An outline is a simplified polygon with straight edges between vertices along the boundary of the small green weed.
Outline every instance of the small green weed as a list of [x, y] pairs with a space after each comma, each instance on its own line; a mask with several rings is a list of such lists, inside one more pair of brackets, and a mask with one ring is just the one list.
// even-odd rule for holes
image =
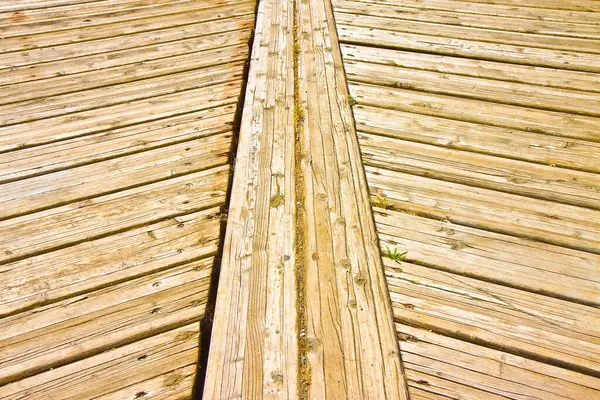
[[384, 256], [394, 261], [403, 261], [406, 259], [407, 255], [407, 251], [404, 251], [400, 252], [397, 247], [392, 250], [387, 246], [386, 247], [386, 252], [384, 252]]
[[372, 205], [375, 207], [387, 209], [391, 209], [392, 207], [386, 197], [381, 195], [374, 195], [376, 196], [372, 196], [370, 200]]
[[355, 100], [350, 94], [348, 97], [349, 104], [352, 106], [356, 104], [357, 104], [356, 98]]

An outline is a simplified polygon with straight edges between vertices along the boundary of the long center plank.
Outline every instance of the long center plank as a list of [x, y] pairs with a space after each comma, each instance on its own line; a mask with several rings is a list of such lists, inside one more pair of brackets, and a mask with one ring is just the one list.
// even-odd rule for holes
[[408, 399], [396, 340], [389, 297], [386, 286], [348, 94], [329, 0], [263, 0], [259, 4], [253, 50], [245, 99], [211, 343], [203, 398]]

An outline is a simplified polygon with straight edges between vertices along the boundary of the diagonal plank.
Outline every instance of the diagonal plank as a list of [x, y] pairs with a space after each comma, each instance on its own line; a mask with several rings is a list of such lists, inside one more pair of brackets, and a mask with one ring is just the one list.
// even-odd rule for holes
[[236, 164], [204, 393], [205, 398], [343, 398], [406, 399], [407, 395], [397, 346], [390, 305], [367, 192], [330, 5], [327, 0], [277, 2], [264, 0], [259, 7]]

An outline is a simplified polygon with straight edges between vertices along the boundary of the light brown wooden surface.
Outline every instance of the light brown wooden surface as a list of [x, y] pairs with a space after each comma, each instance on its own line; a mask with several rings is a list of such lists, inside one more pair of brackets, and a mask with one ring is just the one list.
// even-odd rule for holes
[[254, 18], [254, 1], [76, 0], [37, 0], [0, 3], [0, 143], [0, 327], [0, 399], [191, 399], [200, 361], [200, 322], [206, 314], [218, 248], [230, 171], [230, 153], [233, 139], [236, 108], [240, 96]]
[[260, 2], [238, 149], [231, 201], [204, 394], [207, 399], [311, 398], [316, 399], [406, 399], [407, 395], [386, 286], [369, 203], [366, 183], [353, 122], [330, 3], [322, 0], [300, 1], [264, 1]]
[[[600, 13], [596, 2], [484, 0], [335, 0], [334, 8], [363, 161], [367, 174], [384, 263], [410, 396], [415, 399], [600, 399], [600, 235], [600, 142], [599, 93]], [[406, 259], [392, 260], [395, 249]]]

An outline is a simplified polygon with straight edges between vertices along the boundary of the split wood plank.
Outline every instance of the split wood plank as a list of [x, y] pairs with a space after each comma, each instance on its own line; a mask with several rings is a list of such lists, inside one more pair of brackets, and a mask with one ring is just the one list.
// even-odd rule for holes
[[392, 10], [382, 10], [381, 13], [373, 13], [374, 15], [362, 15], [343, 13], [336, 13], [336, 20], [338, 24], [375, 28], [381, 27], [383, 22], [387, 30], [417, 34], [425, 32], [430, 35], [447, 38], [469, 39], [491, 43], [504, 44], [523, 47], [526, 52], [531, 48], [546, 49], [600, 54], [600, 44], [597, 38], [590, 39], [565, 37], [534, 33], [530, 31], [524, 32], [512, 32], [497, 30], [440, 24], [424, 21], [414, 21], [398, 18], [393, 18]]
[[449, 335], [462, 340], [476, 343], [554, 365], [597, 376], [599, 369], [600, 339], [599, 332], [600, 310], [596, 307], [591, 307], [515, 289], [408, 263], [386, 260], [386, 272], [396, 321]]
[[[450, 38], [421, 34], [398, 32], [390, 30], [338, 24], [338, 32], [342, 42], [380, 47], [388, 47], [403, 50], [408, 50], [454, 56], [466, 57], [484, 60], [546, 67], [588, 72], [600, 72], [600, 54], [535, 48], [531, 47], [526, 48], [515, 45], [491, 43], [475, 40]], [[382, 17], [378, 27], [386, 26], [387, 21]]]
[[231, 104], [232, 99], [240, 95], [241, 81], [234, 81], [228, 83], [140, 100], [127, 103], [40, 120], [0, 128], [0, 152], [3, 152], [55, 142], [61, 140], [79, 137], [86, 135], [110, 131], [114, 129], [202, 110], [214, 108], [227, 104]]
[[[244, 36], [244, 32], [251, 30], [252, 16], [241, 16], [198, 24], [193, 27], [201, 27], [202, 34], [189, 37], [190, 26], [185, 31], [180, 29], [171, 32], [185, 37], [174, 37], [172, 41], [164, 37], [165, 42], [160, 42], [161, 37], [145, 35], [138, 38], [139, 45], [134, 47], [128, 46], [123, 43], [123, 47], [111, 46], [105, 52], [95, 53], [91, 49], [89, 54], [77, 51], [57, 60], [19, 66], [1, 65], [0, 84], [7, 88], [14, 84], [44, 79], [58, 78], [70, 75], [96, 71], [102, 69], [127, 65], [131, 66], [141, 62], [147, 62], [152, 60], [224, 47], [240, 45], [236, 39], [237, 35], [243, 36], [247, 41], [248, 36]], [[97, 46], [103, 43], [109, 44], [116, 39], [97, 42]], [[246, 45], [241, 51], [248, 52]], [[149, 41], [150, 37], [157, 40]]]
[[4, 205], [0, 211], [0, 220], [11, 218], [62, 205], [76, 202], [181, 176], [209, 169], [227, 164], [231, 144], [232, 132], [152, 150], [71, 169], [56, 172], [0, 185], [0, 202]]
[[531, 198], [475, 187], [417, 176], [366, 166], [371, 191], [387, 196], [391, 205], [397, 209], [424, 215], [442, 220], [446, 219], [455, 223], [531, 239], [584, 251], [600, 254], [600, 211]]
[[465, 58], [445, 56], [390, 49], [342, 44], [341, 49], [345, 61], [359, 61], [422, 70], [438, 72], [444, 74], [452, 74], [534, 85], [593, 92], [600, 92], [600, 83], [597, 78], [597, 74], [577, 71], [571, 71], [515, 64], [511, 64]]
[[249, 31], [243, 33], [237, 31], [221, 36], [226, 47], [201, 51], [135, 63], [130, 65], [124, 60], [124, 65], [71, 75], [59, 75], [46, 79], [16, 83], [3, 86], [0, 98], [0, 105], [28, 101], [42, 98], [40, 105], [56, 102], [56, 99], [47, 99], [51, 96], [80, 92], [98, 88], [169, 75], [173, 75], [175, 79], [180, 73], [222, 65], [227, 65], [231, 72], [236, 72], [236, 65], [243, 65], [238, 61], [245, 61], [244, 53], [248, 47], [244, 45], [249, 35]]
[[359, 62], [347, 61], [345, 65], [348, 80], [382, 86], [397, 87], [417, 91], [463, 97], [491, 102], [554, 111], [600, 117], [600, 95], [596, 93], [585, 92], [563, 89], [535, 86], [530, 84], [516, 83], [470, 77], [384, 65]]
[[406, 112], [367, 106], [358, 106], [353, 109], [359, 131], [391, 138], [439, 146], [444, 148], [467, 151], [565, 168], [600, 173], [600, 143], [553, 136], [521, 130], [497, 127]]
[[[336, 14], [342, 12], [354, 14], [360, 14], [433, 23], [502, 31], [555, 36], [588, 39], [600, 39], [600, 30], [599, 17], [592, 13], [585, 12], [578, 15], [583, 21], [574, 21], [569, 18], [565, 21], [555, 21], [537, 17], [526, 19], [491, 15], [443, 11], [428, 9], [411, 8], [396, 4], [392, 5], [385, 5], [349, 2], [336, 3]], [[564, 15], [569, 13], [559, 12], [558, 15]], [[513, 15], [517, 15], [513, 10]]]
[[436, 269], [558, 298], [593, 306], [600, 306], [600, 272], [597, 267], [600, 263], [600, 255], [578, 251], [512, 236], [500, 234], [481, 229], [476, 229], [446, 221], [439, 221], [392, 210], [375, 209], [375, 217], [381, 245], [384, 250], [398, 248], [407, 251], [406, 261]]
[[[232, 21], [225, 18], [213, 18], [215, 14], [208, 14], [204, 20], [195, 19], [186, 26], [167, 27], [157, 24], [157, 30], [117, 36], [91, 41], [79, 42], [57, 46], [13, 52], [4, 54], [0, 68], [12, 69], [16, 67], [29, 66], [33, 64], [54, 62], [79, 57], [101, 56], [104, 60], [113, 56], [104, 53], [113, 52], [153, 45], [179, 40], [198, 38], [209, 33], [226, 32], [235, 29], [226, 22], [251, 19], [250, 8], [239, 10], [239, 7], [232, 7]], [[86, 71], [87, 65], [79, 65], [80, 70]], [[205, 31], [209, 27], [213, 31]], [[81, 64], [84, 60], [76, 60]]]
[[[46, 35], [58, 31], [73, 30], [92, 27], [98, 28], [104, 25], [115, 24], [128, 21], [131, 25], [137, 24], [139, 19], [146, 19], [178, 14], [188, 13], [206, 9], [210, 9], [225, 5], [237, 3], [241, 0], [197, 1], [199, 0], [185, 1], [147, 0], [143, 1], [128, 2], [124, 1], [118, 4], [110, 3], [104, 4], [100, 3], [104, 12], [99, 14], [94, 14], [94, 7], [84, 6], [79, 6], [66, 12], [64, 10], [44, 13], [45, 21], [31, 21], [36, 13], [28, 12], [18, 16], [11, 14], [4, 16], [6, 25], [3, 24], [3, 16], [0, 14], [0, 32], [5, 39], [14, 37], [34, 35]], [[79, 36], [74, 31], [74, 37]]]
[[[407, 398], [375, 234], [348, 98], [330, 3], [316, 0], [304, 3], [264, 1], [259, 4], [258, 16], [230, 208], [204, 396], [210, 398], [279, 398], [283, 397], [340, 398]], [[301, 104], [294, 106], [295, 90]], [[294, 131], [294, 107], [298, 129]], [[294, 69], [294, 52], [298, 63]], [[295, 16], [298, 30], [293, 28]], [[295, 89], [293, 77], [298, 76]]]
[[[186, 142], [192, 142], [231, 131], [234, 119], [235, 103], [210, 109], [194, 112], [122, 128], [33, 147], [0, 154], [0, 184], [95, 163]], [[231, 98], [232, 103], [237, 99]]]
[[52, 368], [82, 359], [109, 349], [170, 329], [198, 321], [203, 317], [208, 294], [213, 258], [208, 258], [108, 287], [97, 291], [80, 295], [1, 319], [3, 330], [0, 336], [0, 344], [3, 350], [0, 360], [0, 384], [22, 379]]
[[[553, 400], [567, 400], [590, 399], [600, 396], [600, 379], [542, 363], [501, 351], [490, 349], [425, 330], [401, 324], [396, 324], [405, 365], [412, 399], [414, 394], [422, 395], [426, 398], [437, 398], [436, 395], [473, 400], [496, 398], [522, 400], [534, 398]], [[428, 397], [430, 393], [435, 397]]]
[[424, 144], [362, 133], [359, 137], [365, 165], [397, 171], [425, 177], [542, 199], [554, 202], [574, 205], [596, 209], [600, 209], [600, 175], [513, 160]]
[[215, 86], [221, 84], [240, 81], [243, 75], [243, 62], [211, 66], [207, 66], [195, 70], [119, 84], [44, 98], [2, 105], [0, 107], [0, 126], [6, 126], [49, 118], [112, 106], [118, 104], [124, 104], [165, 95]]
[[6, 0], [0, 7], [0, 11], [3, 12], [24, 11], [25, 10], [46, 8], [60, 6], [76, 4], [81, 4], [97, 2], [102, 0], [32, 0], [25, 3], [19, 0]]
[[513, 6], [521, 6], [535, 8], [543, 8], [563, 10], [584, 11], [600, 11], [600, 5], [594, 0], [549, 0], [542, 2], [535, 0], [457, 0], [468, 3], [478, 3], [493, 4]]
[[293, 122], [294, 94], [292, 46], [293, 38], [293, 10], [291, 1], [278, 2], [268, 0], [259, 2], [255, 33], [243, 111], [223, 253], [204, 394], [204, 398], [297, 398], [299, 383], [297, 327], [294, 220], [295, 216], [294, 179], [288, 168], [293, 163], [294, 135]]
[[202, 211], [172, 218], [73, 246], [2, 265], [0, 269], [3, 277], [3, 284], [0, 294], [0, 315], [6, 316], [96, 290], [115, 284], [165, 270], [186, 262], [208, 257], [216, 254], [219, 237], [220, 220], [219, 216], [220, 208], [214, 207]]
[[[478, 1], [450, 0], [406, 0], [402, 2], [402, 6], [409, 8], [439, 10], [452, 12], [460, 14], [468, 14], [491, 15], [522, 19], [533, 19], [555, 21], [563, 21], [594, 24], [600, 24], [600, 18], [590, 11], [600, 11], [600, 7], [592, 1], [585, 1], [580, 3], [579, 7], [575, 7], [569, 6], [569, 2], [561, 1], [561, 5], [566, 7], [562, 9], [556, 9], [552, 7], [534, 7], [530, 4], [528, 5], [516, 4], [508, 5], [492, 1], [488, 1], [484, 4]], [[337, 0], [336, 4], [354, 3], [378, 5], [394, 5], [398, 6], [399, 4], [393, 0]], [[572, 8], [569, 13], [564, 10], [569, 8]]]
[[116, 193], [82, 201], [0, 222], [0, 261], [7, 262], [14, 259], [18, 259], [115, 233], [123, 230], [223, 204], [227, 184], [228, 166], [223, 166]]
[[349, 83], [350, 91], [354, 99], [360, 104], [456, 120], [527, 131], [531, 132], [598, 142], [600, 141], [600, 119], [593, 117], [493, 103], [480, 100], [466, 99], [459, 97], [418, 92], [402, 89], [364, 84]]
[[75, 400], [88, 399], [119, 400], [140, 398], [157, 400], [175, 399], [191, 399], [195, 372], [198, 359], [198, 347], [200, 332], [200, 325], [195, 323], [123, 346], [112, 349], [100, 354], [0, 387], [0, 396], [6, 400], [19, 400], [30, 399], [32, 395], [39, 396], [49, 400]]
[[[188, 25], [217, 20], [227, 17], [244, 15], [252, 13], [254, 8], [253, 2], [245, 0], [233, 0], [231, 4], [226, 4], [219, 6], [202, 9], [186, 13], [151, 17], [137, 21], [128, 21], [118, 22], [104, 26], [97, 26], [85, 27], [36, 35], [9, 38], [3, 39], [0, 45], [0, 53], [10, 53], [2, 56], [5, 59], [12, 60], [11, 53], [37, 50], [38, 54], [53, 53], [54, 57], [63, 53], [62, 45], [77, 45], [81, 48], [98, 52], [96, 41], [121, 36], [126, 36], [137, 33], [143, 33], [146, 37], [159, 32], [167, 27], [174, 29], [185, 30]], [[198, 4], [196, 1], [188, 4]]]

